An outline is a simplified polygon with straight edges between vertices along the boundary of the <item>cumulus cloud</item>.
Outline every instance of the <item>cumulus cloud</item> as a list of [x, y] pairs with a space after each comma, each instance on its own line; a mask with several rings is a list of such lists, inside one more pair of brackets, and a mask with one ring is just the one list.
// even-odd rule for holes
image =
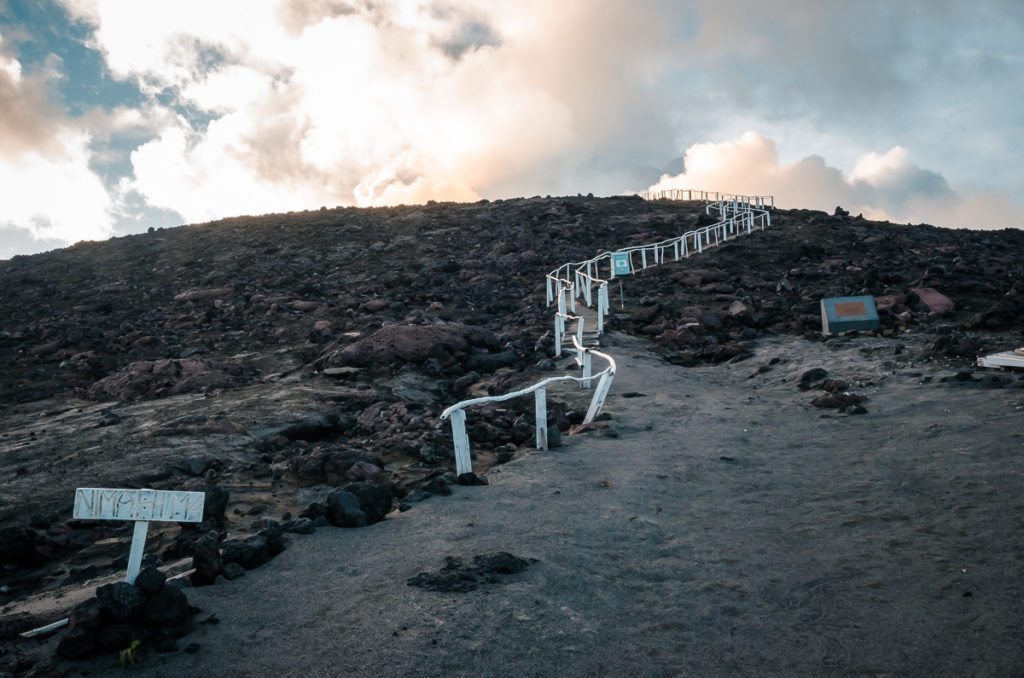
[[49, 83], [46, 76], [23, 77], [20, 61], [3, 51], [4, 45], [0, 39], [0, 112], [0, 184], [3, 188], [3, 206], [0, 215], [0, 231], [19, 232], [20, 251], [37, 251], [85, 239], [101, 239], [112, 235], [111, 200], [101, 180], [90, 168], [90, 135], [84, 130], [69, 123], [49, 101], [48, 93]]
[[[170, 4], [126, 0], [54, 0], [78, 22], [75, 33], [102, 56], [104, 73], [142, 98], [67, 120], [46, 104], [50, 75], [22, 76], [10, 56], [0, 63], [0, 96], [16, 91], [15, 104], [0, 111], [0, 153], [78, 169], [64, 174], [68, 195], [81, 194], [82, 238], [110, 232], [111, 213], [118, 229], [143, 227], [140, 213], [198, 221], [239, 214], [315, 208], [321, 205], [369, 205], [585, 192], [613, 194], [647, 185], [685, 161], [686, 174], [712, 190], [774, 192], [791, 205], [844, 206], [902, 221], [975, 225], [1019, 222], [1020, 204], [999, 195], [1024, 195], [1024, 178], [1012, 149], [1024, 145], [1024, 129], [1019, 123], [1024, 5], [1014, 0], [980, 0], [974, 3], [868, 0], [852, 5], [811, 0], [694, 0], [684, 3], [661, 0], [522, 0], [512, 3], [472, 0], [180, 0]], [[40, 211], [42, 200], [23, 227], [72, 234]], [[772, 143], [744, 141], [747, 128], [779, 141], [787, 157], [782, 160]], [[105, 207], [90, 167], [107, 182]], [[13, 222], [12, 212], [0, 212], [0, 225]], [[737, 139], [729, 144], [705, 144], [708, 139]]]
[[831, 211], [836, 206], [879, 220], [924, 222], [951, 227], [999, 228], [1024, 226], [1024, 210], [994, 193], [983, 194], [954, 190], [941, 174], [918, 166], [911, 162], [907, 150], [897, 146], [882, 154], [868, 153], [860, 156], [849, 174], [827, 164], [824, 158], [814, 155], [792, 163], [780, 163], [775, 142], [753, 132], [746, 132], [740, 138], [725, 142], [696, 144], [687, 149], [684, 158], [685, 171], [675, 175], [666, 174], [646, 190], [653, 192], [675, 189], [718, 190], [750, 195], [773, 195], [777, 206], [789, 208], [801, 207]]
[[[636, 180], [636, 169], [653, 153], [671, 153], [672, 135], [668, 122], [652, 102], [651, 64], [665, 32], [656, 17], [612, 4], [525, 2], [512, 7], [475, 0], [445, 3], [407, 2], [381, 3], [314, 0], [223, 2], [180, 2], [160, 8], [136, 3], [64, 0], [77, 17], [93, 24], [95, 44], [116, 77], [133, 80], [161, 106], [170, 98], [181, 113], [132, 154], [134, 177], [128, 187], [156, 206], [174, 209], [190, 221], [246, 212], [306, 208], [322, 204], [370, 205], [438, 199], [466, 200], [541, 190], [551, 194], [575, 188], [616, 193]], [[633, 49], [635, 59], [617, 59], [622, 49]], [[606, 37], [614, 31], [618, 44], [610, 51]], [[610, 153], [617, 161], [601, 164], [599, 158]], [[629, 135], [643, 128], [643, 142]]]

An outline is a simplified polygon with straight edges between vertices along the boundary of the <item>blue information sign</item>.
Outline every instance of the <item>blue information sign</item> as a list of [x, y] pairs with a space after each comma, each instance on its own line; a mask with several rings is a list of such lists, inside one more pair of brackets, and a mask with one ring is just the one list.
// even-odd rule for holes
[[628, 252], [615, 252], [611, 254], [611, 260], [613, 272], [616, 275], [624, 275], [631, 274], [630, 257]]

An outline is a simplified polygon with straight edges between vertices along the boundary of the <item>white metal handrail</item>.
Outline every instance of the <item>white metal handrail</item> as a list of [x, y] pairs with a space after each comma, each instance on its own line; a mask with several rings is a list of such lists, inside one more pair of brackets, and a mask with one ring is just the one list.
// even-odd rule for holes
[[774, 208], [774, 198], [770, 195], [765, 196], [732, 194], [686, 189], [667, 189], [667, 190], [639, 193], [641, 197], [647, 200], [683, 200], [713, 202], [726, 201], [734, 201], [745, 202], [760, 208], [770, 207]]
[[[456, 472], [460, 475], [473, 470], [468, 436], [466, 432], [466, 408], [474, 405], [507, 400], [526, 395], [532, 392], [535, 394], [535, 425], [537, 449], [548, 449], [547, 425], [546, 386], [552, 383], [564, 381], [577, 382], [587, 388], [595, 377], [599, 380], [583, 423], [591, 423], [600, 411], [610, 389], [617, 365], [611, 355], [582, 346], [574, 334], [573, 339], [574, 349], [578, 352], [577, 362], [585, 367], [583, 377], [564, 376], [550, 377], [523, 389], [497, 396], [480, 397], [459, 402], [443, 411], [440, 419], [450, 419], [451, 423], [456, 462]], [[608, 367], [596, 374], [590, 374], [590, 355], [596, 355], [608, 361]]]
[[[565, 288], [569, 291], [569, 305], [575, 313], [575, 300], [582, 294], [584, 303], [589, 307], [593, 305], [592, 286], [598, 286], [598, 335], [604, 332], [604, 318], [609, 309], [607, 301], [607, 283], [616, 277], [612, 260], [613, 254], [627, 256], [630, 272], [637, 269], [633, 259], [634, 252], [639, 254], [639, 268], [648, 269], [648, 253], [652, 254], [654, 266], [663, 263], [670, 248], [675, 261], [703, 251], [705, 246], [718, 245], [743, 232], [749, 233], [758, 225], [761, 230], [770, 225], [770, 214], [766, 205], [774, 206], [773, 196], [743, 196], [713, 192], [676, 189], [674, 191], [640, 195], [648, 199], [689, 199], [680, 196], [715, 196], [717, 200], [706, 205], [705, 214], [717, 213], [721, 221], [659, 242], [626, 247], [615, 252], [604, 252], [588, 260], [566, 263], [546, 275], [546, 295], [548, 307], [558, 297], [559, 314], [564, 314], [566, 305], [563, 296]], [[601, 278], [599, 272], [606, 261], [608, 268], [608, 279]], [[560, 355], [558, 348], [559, 343], [556, 337], [556, 355]]]
[[[630, 272], [634, 271], [633, 254], [638, 252], [642, 269], [648, 268], [648, 251], [653, 255], [653, 265], [664, 263], [667, 250], [672, 249], [674, 260], [702, 252], [705, 246], [717, 245], [743, 233], [751, 233], [757, 224], [762, 230], [771, 223], [768, 207], [774, 208], [774, 196], [748, 196], [684, 189], [640, 194], [644, 199], [706, 200], [705, 214], [717, 211], [720, 221], [656, 243], [629, 247], [612, 252], [605, 252], [585, 261], [567, 263], [548, 273], [545, 280], [547, 306], [558, 300], [554, 323], [555, 356], [560, 356], [567, 320], [577, 320], [577, 328], [571, 339], [576, 361], [583, 371], [582, 377], [562, 376], [545, 379], [529, 387], [502, 395], [481, 397], [462, 401], [444, 410], [440, 419], [451, 419], [457, 474], [473, 471], [466, 425], [466, 408], [474, 405], [507, 400], [535, 393], [536, 444], [538, 449], [547, 449], [546, 388], [548, 384], [564, 381], [575, 381], [588, 389], [595, 378], [599, 380], [583, 423], [592, 422], [603, 406], [616, 371], [616, 364], [611, 355], [583, 346], [585, 318], [575, 315], [575, 301], [582, 293], [584, 305], [593, 306], [592, 287], [597, 284], [597, 334], [604, 332], [604, 319], [609, 311], [608, 282], [616, 277], [611, 255], [626, 255]], [[596, 374], [592, 374], [592, 355], [596, 355], [608, 362], [608, 367]], [[600, 267], [607, 260], [609, 279], [600, 278]]]

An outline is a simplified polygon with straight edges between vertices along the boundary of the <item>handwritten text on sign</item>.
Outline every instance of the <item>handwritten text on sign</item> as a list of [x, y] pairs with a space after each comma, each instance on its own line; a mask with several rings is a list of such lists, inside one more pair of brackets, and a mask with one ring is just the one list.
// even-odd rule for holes
[[139, 521], [201, 522], [202, 518], [205, 493], [199, 492], [169, 491], [146, 489], [124, 489], [78, 488], [76, 491], [73, 518], [86, 520], [105, 519]]

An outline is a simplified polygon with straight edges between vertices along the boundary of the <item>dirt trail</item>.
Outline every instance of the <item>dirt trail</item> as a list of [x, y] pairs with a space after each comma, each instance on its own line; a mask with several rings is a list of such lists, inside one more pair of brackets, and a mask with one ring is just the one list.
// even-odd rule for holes
[[[1021, 484], [1024, 478], [1019, 421], [1024, 398], [1022, 389], [982, 389], [972, 382], [940, 381], [951, 373], [895, 355], [896, 342], [867, 336], [817, 343], [781, 337], [760, 341], [754, 358], [737, 364], [687, 369], [667, 365], [634, 339], [612, 333], [607, 344], [620, 366], [608, 404], [609, 428], [567, 438], [565, 446], [548, 452], [520, 452], [514, 461], [489, 471], [489, 487], [456, 487], [453, 497], [431, 499], [366, 529], [326, 529], [293, 540], [285, 553], [240, 580], [188, 591], [190, 601], [222, 623], [202, 626], [185, 641], [200, 643], [196, 653], [144, 654], [145, 675], [298, 676], [549, 676], [558, 675], [737, 676], [1018, 675], [1024, 667], [1024, 607]], [[496, 550], [538, 560], [525, 570], [463, 594], [430, 591], [406, 585], [410, 576], [442, 568], [446, 555], [464, 559]], [[819, 366], [867, 397], [867, 415], [847, 416], [808, 405], [815, 392], [797, 389], [800, 375]], [[67, 666], [81, 673], [114, 670], [116, 657], [104, 657]]]

